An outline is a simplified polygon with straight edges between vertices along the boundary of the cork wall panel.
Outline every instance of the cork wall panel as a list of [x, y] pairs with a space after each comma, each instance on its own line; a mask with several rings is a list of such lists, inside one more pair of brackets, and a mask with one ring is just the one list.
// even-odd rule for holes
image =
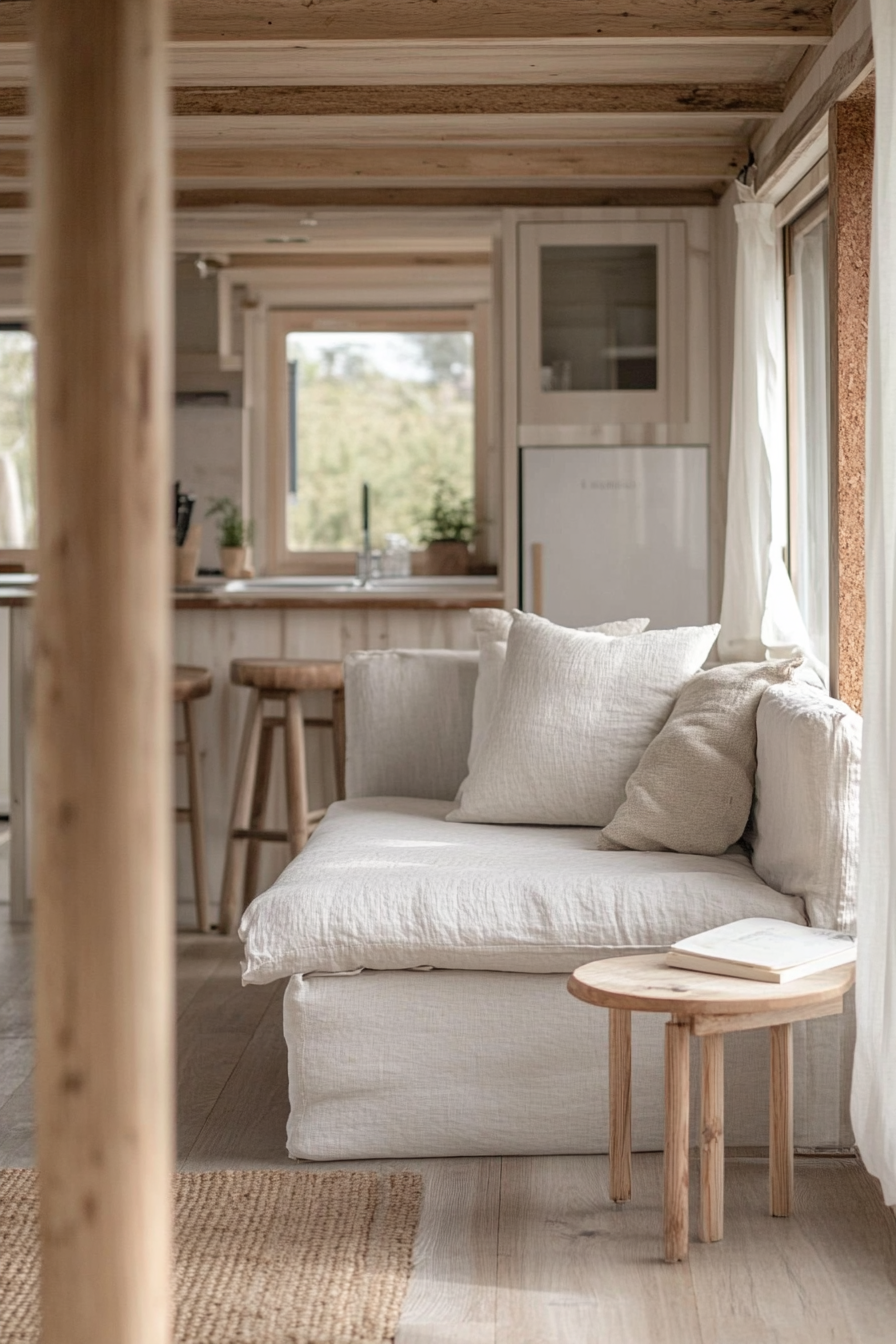
[[833, 643], [836, 694], [857, 710], [861, 711], [865, 616], [865, 585], [864, 570], [865, 412], [874, 131], [874, 81], [868, 80], [848, 99], [835, 105], [830, 112], [831, 214], [833, 482], [833, 572], [835, 577]]

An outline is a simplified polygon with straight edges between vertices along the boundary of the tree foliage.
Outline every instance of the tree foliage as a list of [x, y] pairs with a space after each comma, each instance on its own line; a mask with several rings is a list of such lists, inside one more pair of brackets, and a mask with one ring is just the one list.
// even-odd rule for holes
[[288, 540], [294, 550], [355, 550], [361, 544], [361, 492], [365, 480], [371, 487], [371, 533], [374, 546], [382, 546], [386, 532], [400, 532], [419, 543], [423, 516], [430, 510], [440, 479], [450, 482], [460, 496], [472, 496], [474, 481], [474, 406], [468, 337], [457, 342], [455, 333], [425, 333], [405, 337], [423, 376], [389, 376], [348, 341], [313, 358], [300, 353], [297, 406], [298, 450], [297, 495], [288, 508]]

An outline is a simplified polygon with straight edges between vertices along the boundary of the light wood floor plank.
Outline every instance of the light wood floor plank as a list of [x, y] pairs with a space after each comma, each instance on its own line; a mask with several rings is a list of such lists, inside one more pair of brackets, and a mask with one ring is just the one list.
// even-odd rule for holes
[[767, 1163], [762, 1160], [729, 1160], [726, 1169], [726, 1221], [724, 1242], [714, 1246], [692, 1248], [691, 1262], [705, 1338], [748, 1339], [759, 1344], [809, 1344], [882, 1344], [896, 1336], [896, 1237], [885, 1209], [873, 1193], [873, 1185], [855, 1159], [801, 1158], [796, 1159], [794, 1210], [790, 1218], [771, 1218], [768, 1213]]
[[288, 1111], [286, 1049], [282, 1029], [282, 1002], [284, 986], [279, 983], [265, 987], [254, 987], [259, 995], [266, 995], [265, 1010], [254, 1032], [246, 1038], [228, 1079], [189, 1151], [181, 1158], [180, 1167], [185, 1170], [282, 1167], [287, 1164], [285, 1131]]
[[0, 1166], [13, 1167], [28, 1167], [34, 1165], [34, 1105], [32, 1076], [30, 1072], [28, 1077], [14, 1090], [0, 1108]]
[[238, 971], [241, 945], [237, 939], [224, 939], [214, 935], [180, 934], [177, 939], [176, 984], [177, 1016], [181, 1017], [208, 978], [216, 972], [223, 962], [229, 962], [235, 965], [235, 975]]
[[19, 1086], [29, 1078], [33, 1069], [33, 1041], [29, 1038], [0, 1039], [0, 1107], [14, 1093]]
[[[282, 1028], [282, 984], [241, 989], [238, 941], [187, 934], [178, 937], [180, 1166], [190, 1169], [238, 1167], [408, 1169], [423, 1173], [425, 1189], [413, 1276], [395, 1344], [678, 1344], [890, 1344], [896, 1319], [896, 1222], [881, 1204], [879, 1189], [854, 1158], [797, 1158], [794, 1216], [773, 1220], [767, 1214], [768, 1182], [766, 1157], [744, 1151], [726, 1155], [725, 1240], [709, 1246], [692, 1240], [687, 1264], [662, 1263], [662, 1155], [636, 1154], [633, 1160], [633, 1200], [617, 1209], [608, 1201], [606, 1157], [483, 1158], [292, 1164], [286, 1156], [287, 1074]], [[28, 1015], [29, 936], [0, 926], [0, 1034], [0, 1165], [28, 1165], [34, 1160], [30, 1022]], [[691, 1161], [691, 1237], [696, 1238], [697, 1168]]]
[[197, 990], [179, 1017], [177, 1059], [177, 1145], [181, 1162], [186, 1160], [228, 1081], [244, 1053], [277, 990], [276, 986], [243, 988], [240, 983], [239, 965], [228, 958], [218, 964]]
[[609, 1344], [609, 1340], [648, 1344], [703, 1344], [688, 1264], [667, 1265], [662, 1262], [662, 1160], [659, 1154], [641, 1154], [633, 1159], [633, 1198], [630, 1204], [614, 1206], [608, 1196], [608, 1161], [606, 1157], [548, 1157], [503, 1159], [496, 1341], [506, 1344]]
[[424, 1206], [414, 1254], [414, 1273], [396, 1337], [396, 1344], [487, 1344], [495, 1344], [496, 1284], [500, 1198], [501, 1159], [496, 1158], [434, 1159], [404, 1165], [423, 1173], [425, 1184]]

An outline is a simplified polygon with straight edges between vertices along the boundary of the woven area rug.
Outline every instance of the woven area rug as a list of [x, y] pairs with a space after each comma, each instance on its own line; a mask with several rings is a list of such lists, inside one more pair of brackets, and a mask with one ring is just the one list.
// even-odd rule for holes
[[[421, 1206], [422, 1178], [414, 1173], [226, 1171], [176, 1176], [175, 1344], [380, 1344], [393, 1338], [410, 1277], [412, 1249]], [[33, 1170], [0, 1169], [0, 1339], [6, 1344], [39, 1344], [37, 1178]]]

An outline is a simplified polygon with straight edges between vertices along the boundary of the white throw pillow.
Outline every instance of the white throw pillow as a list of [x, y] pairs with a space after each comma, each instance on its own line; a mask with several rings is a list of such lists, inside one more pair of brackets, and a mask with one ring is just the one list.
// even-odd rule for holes
[[[467, 769], [472, 770], [498, 702], [507, 649], [507, 642], [513, 619], [512, 614], [502, 609], [475, 608], [470, 611], [471, 625], [480, 651], [479, 670], [474, 697], [472, 730]], [[641, 632], [649, 626], [649, 617], [610, 622], [584, 629], [618, 637], [622, 637]]]
[[721, 855], [743, 835], [750, 817], [756, 768], [756, 719], [759, 703], [769, 686], [789, 680], [801, 665], [802, 658], [779, 662], [725, 664], [696, 674], [683, 689], [665, 726], [648, 746], [625, 788], [625, 800], [597, 840], [597, 849], [664, 851], [703, 855]]
[[859, 794], [862, 742], [862, 718], [845, 704], [807, 686], [792, 683], [767, 689], [757, 712], [757, 766], [753, 822], [753, 865], [760, 878], [779, 892], [804, 898], [811, 925], [847, 931], [854, 930], [858, 882]]
[[504, 823], [606, 826], [625, 797], [625, 785], [647, 746], [661, 729], [683, 684], [700, 668], [718, 634], [718, 626], [690, 627], [633, 634], [625, 638], [563, 628], [534, 615], [514, 612], [499, 701], [473, 768], [461, 788], [457, 807], [448, 820]]

